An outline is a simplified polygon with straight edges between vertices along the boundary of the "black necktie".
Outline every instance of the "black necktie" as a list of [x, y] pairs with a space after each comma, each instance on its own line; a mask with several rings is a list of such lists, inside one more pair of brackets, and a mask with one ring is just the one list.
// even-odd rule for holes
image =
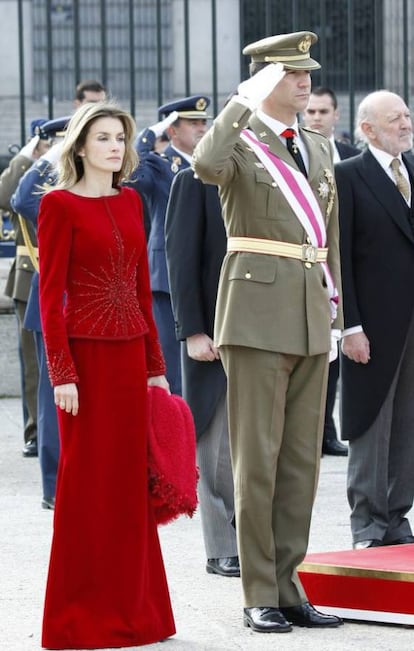
[[289, 152], [296, 163], [301, 172], [307, 177], [307, 173], [305, 165], [301, 154], [299, 149], [294, 141], [294, 137], [297, 135], [295, 129], [288, 128], [283, 131], [280, 135], [286, 138], [286, 145]]

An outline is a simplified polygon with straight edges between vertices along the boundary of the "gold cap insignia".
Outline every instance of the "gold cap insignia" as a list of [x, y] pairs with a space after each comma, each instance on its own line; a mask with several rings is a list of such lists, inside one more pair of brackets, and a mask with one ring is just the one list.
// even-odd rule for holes
[[311, 37], [307, 33], [302, 39], [297, 46], [299, 51], [303, 53], [307, 53], [311, 47], [312, 41]]
[[196, 103], [195, 106], [196, 110], [200, 111], [204, 111], [206, 109], [207, 103], [205, 99], [206, 98], [199, 98]]

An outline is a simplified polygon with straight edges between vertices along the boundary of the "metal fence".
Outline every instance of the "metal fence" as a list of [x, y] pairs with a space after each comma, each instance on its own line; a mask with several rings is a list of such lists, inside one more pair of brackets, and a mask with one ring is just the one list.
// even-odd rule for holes
[[[172, 61], [173, 37], [184, 42], [184, 57], [180, 64], [186, 94], [190, 92], [190, 69], [192, 26], [190, 18], [190, 0], [68, 0], [61, 2], [50, 0], [32, 0], [32, 25], [23, 24], [23, 0], [18, 0], [20, 47], [20, 102], [19, 109], [22, 143], [26, 134], [26, 104], [28, 100], [25, 88], [24, 62], [29, 56], [33, 62], [33, 99], [47, 98], [48, 117], [54, 117], [55, 102], [72, 96], [74, 86], [82, 78], [97, 78], [110, 88], [115, 96], [128, 98], [131, 113], [135, 115], [138, 89], [140, 98], [158, 105], [174, 94]], [[349, 105], [349, 124], [351, 132], [357, 95], [385, 85], [401, 94], [408, 102], [410, 97], [409, 71], [412, 47], [410, 35], [414, 3], [407, 0], [234, 0], [235, 14], [240, 17], [239, 50], [247, 43], [271, 34], [307, 29], [319, 34], [319, 42], [313, 51], [323, 68], [314, 74], [314, 83], [330, 86], [346, 97]], [[205, 65], [212, 67], [212, 87], [204, 90], [213, 96], [213, 108], [216, 113], [219, 102], [217, 87], [221, 67], [229, 63], [217, 60], [217, 0], [203, 0], [201, 4], [208, 5], [211, 16], [212, 56], [206, 59]], [[171, 21], [173, 10], [182, 14], [182, 33], [173, 33]], [[32, 33], [32, 52], [25, 50], [25, 36], [29, 29]], [[247, 76], [247, 61], [241, 56], [240, 67], [243, 76]], [[193, 10], [201, 0], [191, 0]]]
[[[180, 91], [191, 95], [194, 76], [193, 49], [201, 30], [209, 29], [209, 48], [201, 65], [210, 69], [210, 87], [202, 90], [212, 96], [212, 113], [217, 113], [222, 100], [218, 89], [223, 72], [233, 65], [235, 83], [247, 74], [247, 60], [240, 54], [239, 61], [224, 61], [218, 57], [222, 6], [230, 7], [236, 51], [240, 52], [245, 44], [271, 34], [310, 29], [320, 36], [312, 54], [323, 64], [321, 70], [313, 74], [313, 83], [331, 86], [338, 95], [341, 114], [341, 126], [352, 134], [356, 106], [362, 96], [375, 89], [385, 87], [402, 95], [409, 105], [412, 94], [412, 82], [409, 74], [413, 59], [412, 25], [414, 14], [414, 2], [407, 0], [219, 0], [154, 0], [31, 0], [16, 0], [18, 26], [19, 68], [16, 73], [19, 79], [19, 95], [9, 110], [14, 126], [18, 115], [19, 131], [13, 142], [25, 143], [29, 118], [33, 117], [33, 106], [41, 106], [45, 116], [51, 118], [70, 105], [76, 83], [81, 79], [96, 78], [103, 82], [117, 98], [122, 98], [132, 114], [156, 115], [156, 107], [177, 94], [176, 79], [180, 78]], [[0, 144], [0, 170], [10, 158]], [[28, 61], [32, 72], [31, 90], [29, 94], [26, 79]], [[3, 131], [12, 132], [5, 120], [6, 111], [1, 107]], [[179, 42], [180, 58], [173, 56]], [[206, 17], [205, 24], [200, 24], [199, 13]]]

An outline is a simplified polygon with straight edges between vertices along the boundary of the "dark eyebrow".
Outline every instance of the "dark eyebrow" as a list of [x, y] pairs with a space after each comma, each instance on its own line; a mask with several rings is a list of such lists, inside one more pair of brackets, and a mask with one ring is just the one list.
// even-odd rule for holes
[[[95, 135], [107, 135], [105, 136], [111, 135], [110, 132], [100, 131], [98, 132], [96, 132]], [[117, 135], [125, 135], [125, 131], [121, 131], [116, 134]]]

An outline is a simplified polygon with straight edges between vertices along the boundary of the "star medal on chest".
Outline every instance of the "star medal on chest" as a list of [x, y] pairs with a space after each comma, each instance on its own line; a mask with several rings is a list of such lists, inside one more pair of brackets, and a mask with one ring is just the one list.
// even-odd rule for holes
[[178, 156], [174, 156], [172, 157], [171, 170], [174, 174], [178, 172], [182, 162], [181, 159], [182, 158]]
[[322, 180], [319, 184], [318, 189], [318, 193], [322, 200], [323, 199], [327, 199], [329, 194], [329, 186], [326, 180]]

